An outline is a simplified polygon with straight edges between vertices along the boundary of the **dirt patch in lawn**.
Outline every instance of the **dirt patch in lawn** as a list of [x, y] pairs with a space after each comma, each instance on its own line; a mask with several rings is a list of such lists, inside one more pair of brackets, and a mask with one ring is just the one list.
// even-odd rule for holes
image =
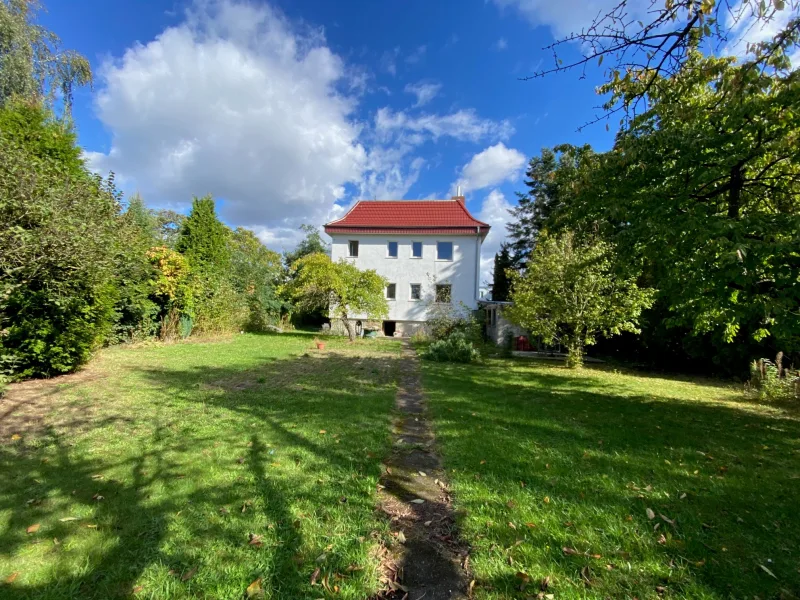
[[427, 419], [416, 354], [407, 342], [403, 347], [404, 373], [397, 393], [396, 406], [398, 413], [393, 429], [394, 451], [385, 463], [384, 474], [379, 483], [380, 508], [390, 519], [394, 542], [382, 556], [383, 581], [388, 588], [379, 598], [418, 600], [432, 600], [466, 598], [468, 594], [469, 548], [459, 539], [447, 481], [435, 448], [435, 439]]

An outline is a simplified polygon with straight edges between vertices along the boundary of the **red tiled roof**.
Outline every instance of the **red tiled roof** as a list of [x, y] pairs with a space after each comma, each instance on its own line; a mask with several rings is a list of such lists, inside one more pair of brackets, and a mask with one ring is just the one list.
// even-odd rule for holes
[[434, 234], [479, 234], [484, 238], [491, 227], [487, 224], [477, 220], [469, 213], [462, 201], [455, 199], [447, 200], [413, 201], [402, 200], [396, 201], [360, 201], [342, 218], [325, 224], [326, 233], [397, 233]]

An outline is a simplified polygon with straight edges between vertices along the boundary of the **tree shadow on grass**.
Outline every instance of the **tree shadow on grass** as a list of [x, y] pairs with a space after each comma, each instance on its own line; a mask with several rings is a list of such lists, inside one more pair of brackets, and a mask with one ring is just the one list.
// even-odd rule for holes
[[[252, 368], [173, 367], [137, 370], [158, 404], [158, 411], [144, 406], [136, 422], [104, 423], [104, 429], [88, 435], [129, 437], [124, 449], [91, 453], [92, 444], [74, 444], [67, 431], [54, 431], [11, 445], [0, 445], [0, 472], [10, 474], [0, 496], [0, 511], [11, 515], [0, 535], [0, 560], [5, 555], [11, 565], [34, 548], [48, 568], [33, 575], [21, 571], [14, 582], [0, 586], [2, 598], [122, 598], [140, 591], [155, 597], [238, 596], [256, 579], [270, 598], [300, 598], [323, 593], [319, 583], [313, 588], [309, 580], [317, 565], [327, 586], [353, 584], [374, 592], [377, 584], [377, 566], [347, 562], [354, 556], [362, 556], [373, 532], [374, 485], [380, 474], [380, 460], [387, 447], [388, 426], [397, 373], [397, 356], [365, 356], [332, 353], [326, 356], [268, 360]], [[227, 477], [213, 474], [222, 460], [233, 472]], [[26, 528], [38, 522], [40, 530], [29, 534]], [[316, 539], [303, 539], [309, 526]]]
[[[498, 571], [497, 564], [509, 565], [496, 576], [478, 581], [478, 585], [508, 594], [519, 593], [521, 581], [514, 571], [530, 569], [533, 580], [551, 575], [553, 588], [583, 597], [672, 595], [686, 597], [762, 594], [766, 597], [800, 593], [800, 576], [792, 559], [800, 554], [800, 525], [794, 513], [800, 493], [789, 479], [800, 478], [800, 423], [794, 414], [772, 410], [760, 415], [754, 405], [704, 402], [664, 396], [655, 388], [652, 396], [623, 393], [624, 384], [599, 382], [590, 374], [566, 375], [563, 371], [535, 368], [517, 370], [519, 363], [500, 362], [478, 367], [426, 366], [424, 379], [446, 468], [453, 469], [458, 506], [468, 511], [463, 526], [476, 545], [477, 559], [488, 570]], [[773, 578], [759, 566], [764, 565], [778, 576]]]

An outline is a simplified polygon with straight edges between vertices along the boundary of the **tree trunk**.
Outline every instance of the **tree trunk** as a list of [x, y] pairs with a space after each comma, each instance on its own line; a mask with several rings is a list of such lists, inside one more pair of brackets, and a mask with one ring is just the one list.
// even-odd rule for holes
[[581, 368], [583, 365], [583, 344], [579, 341], [572, 342], [571, 341], [567, 343], [567, 351], [566, 366], [569, 368]]
[[348, 333], [349, 341], [355, 341], [356, 337], [355, 332], [355, 326], [348, 317], [342, 317], [342, 321], [344, 326]]

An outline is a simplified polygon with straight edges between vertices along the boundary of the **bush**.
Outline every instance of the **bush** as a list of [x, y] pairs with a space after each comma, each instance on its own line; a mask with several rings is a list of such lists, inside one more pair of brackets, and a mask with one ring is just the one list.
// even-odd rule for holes
[[467, 338], [463, 332], [456, 331], [452, 333], [445, 339], [435, 341], [422, 353], [423, 359], [439, 362], [469, 363], [479, 358], [479, 352]]
[[112, 181], [107, 183], [89, 174], [83, 165], [73, 132], [66, 126], [51, 119], [43, 109], [32, 106], [17, 106], [12, 104], [0, 110], [0, 275], [0, 373], [14, 377], [49, 376], [72, 371], [87, 360], [92, 350], [102, 343], [111, 332], [117, 291], [113, 276], [113, 256], [117, 243], [115, 221], [119, 208]]
[[457, 305], [449, 304], [438, 304], [434, 303], [427, 310], [427, 328], [432, 340], [445, 340], [458, 331], [470, 342], [477, 344], [482, 341], [482, 330], [480, 321], [475, 317], [473, 311], [462, 303]]
[[765, 359], [753, 361], [750, 368], [750, 385], [752, 390], [756, 391], [759, 397], [764, 400], [775, 400], [796, 399], [800, 398], [800, 371], [793, 370], [783, 367], [782, 362], [783, 355], [779, 352], [775, 362]]

